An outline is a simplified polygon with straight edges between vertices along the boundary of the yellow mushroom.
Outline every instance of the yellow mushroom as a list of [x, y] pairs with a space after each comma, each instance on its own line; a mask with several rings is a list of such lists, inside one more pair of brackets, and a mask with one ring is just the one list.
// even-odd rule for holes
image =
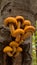
[[19, 35], [23, 35], [24, 34], [24, 30], [22, 29], [16, 29], [14, 32], [14, 36], [16, 37], [19, 33]]
[[12, 43], [11, 41], [9, 45], [13, 48], [13, 55], [16, 51], [16, 48], [20, 45], [14, 41], [12, 41]]
[[20, 38], [23, 39], [24, 39], [24, 40], [32, 35], [35, 30], [35, 27], [33, 26], [28, 26], [24, 28], [24, 35]]
[[27, 26], [25, 25], [30, 26], [31, 24], [32, 23], [28, 20], [24, 20], [24, 21], [23, 25]]
[[3, 50], [3, 52], [7, 54], [7, 55], [11, 57], [12, 56], [13, 56], [11, 52], [14, 50], [9, 46], [6, 46]]
[[31, 24], [32, 23], [28, 20], [24, 20], [24, 24], [23, 22], [22, 27], [25, 28], [26, 26], [30, 26]]
[[13, 35], [16, 37], [15, 41], [18, 42], [20, 41], [21, 35], [25, 34], [24, 33], [24, 30], [22, 29], [16, 29]]
[[16, 53], [14, 57], [18, 56], [20, 52], [22, 52], [23, 51], [21, 47], [18, 47], [16, 51]]
[[33, 26], [26, 26], [28, 27], [24, 28], [24, 35], [25, 33], [30, 31], [32, 34], [35, 30], [35, 27]]
[[12, 42], [11, 41], [9, 45], [12, 47], [15, 46], [16, 47], [20, 46], [19, 45], [17, 42], [13, 41]]
[[[21, 28], [21, 24], [24, 22], [24, 18], [21, 16], [16, 16], [17, 24], [17, 29], [20, 29]], [[17, 35], [16, 40], [18, 43], [20, 40], [21, 36], [19, 35]]]
[[18, 47], [17, 50], [17, 52], [22, 52], [23, 51], [21, 47]]
[[20, 28], [21, 27], [21, 23], [25, 22], [24, 21], [24, 18], [21, 16], [16, 16], [16, 19], [18, 23], [17, 28]]
[[5, 26], [9, 26], [9, 27], [10, 30], [12, 37], [15, 29], [14, 26], [17, 26], [17, 22], [15, 18], [13, 17], [9, 17], [5, 19], [4, 22]]

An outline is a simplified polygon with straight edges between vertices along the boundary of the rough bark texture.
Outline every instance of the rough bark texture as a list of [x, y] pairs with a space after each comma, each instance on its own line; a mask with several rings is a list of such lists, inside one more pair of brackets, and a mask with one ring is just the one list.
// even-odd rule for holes
[[30, 49], [31, 44], [30, 46], [31, 42], [30, 44], [31, 40], [30, 39], [26, 39], [25, 43], [24, 41], [23, 44], [20, 45], [21, 48], [22, 46], [23, 52], [19, 54], [20, 55], [15, 58], [11, 58], [4, 54], [3, 52], [3, 48], [8, 45], [9, 45], [9, 44], [13, 39], [10, 35], [9, 29], [3, 26], [1, 26], [0, 29], [0, 53], [1, 51], [0, 56], [0, 65], [3, 65], [1, 64], [6, 65], [25, 65], [23, 64], [28, 65], [32, 64], [31, 63], [32, 58], [31, 57], [30, 53], [31, 47]]
[[[4, 18], [8, 17], [8, 16], [16, 16], [16, 15], [21, 15], [24, 16], [24, 18], [31, 20], [32, 23], [33, 23], [33, 26], [35, 22], [35, 15], [37, 13], [37, 0], [0, 0], [0, 2], [1, 4], [0, 4], [0, 20], [1, 20], [0, 23], [2, 23]], [[34, 23], [33, 22], [34, 22]]]
[[[5, 25], [3, 23], [4, 18], [8, 17], [8, 16], [17, 16], [17, 15], [20, 15], [23, 16], [25, 19], [28, 19], [31, 20], [33, 26], [35, 24], [35, 14], [37, 14], [37, 0], [0, 0], [0, 23], [1, 25]], [[24, 58], [24, 60], [21, 60], [21, 56], [20, 55], [17, 58], [15, 58], [13, 65], [20, 65], [23, 64], [23, 65], [30, 65], [31, 64], [31, 57], [29, 53], [31, 51], [31, 44], [30, 44], [30, 47], [29, 46], [27, 46], [29, 44], [25, 45], [26, 49], [28, 48], [28, 51], [25, 50], [23, 54], [24, 56], [22, 56], [22, 59]], [[0, 38], [0, 42], [3, 43], [3, 41], [5, 41], [5, 44], [4, 44], [6, 46], [6, 43], [8, 43], [7, 38], [9, 40], [9, 38], [11, 39], [11, 37], [8, 37], [8, 35], [6, 37], [5, 34], [3, 32], [4, 36], [1, 36], [1, 33], [0, 36], [1, 38]], [[1, 50], [0, 51], [1, 51], [1, 53], [0, 53], [0, 65], [6, 65], [3, 63], [4, 62], [2, 58], [3, 58], [3, 52], [2, 53], [3, 45], [2, 44], [0, 46], [1, 47]], [[29, 41], [26, 40], [27, 42], [24, 42], [24, 43], [29, 43], [30, 42], [31, 43], [31, 39], [29, 39]], [[6, 33], [7, 35], [8, 33]], [[28, 58], [30, 58], [28, 59]], [[30, 61], [30, 63], [29, 62]], [[7, 30], [8, 31], [8, 30]], [[4, 31], [5, 32], [5, 31]], [[11, 40], [10, 40], [11, 41]], [[24, 46], [24, 45], [23, 45]], [[27, 47], [26, 47], [27, 46]], [[30, 50], [29, 50], [30, 49]], [[22, 61], [22, 62], [21, 61]]]

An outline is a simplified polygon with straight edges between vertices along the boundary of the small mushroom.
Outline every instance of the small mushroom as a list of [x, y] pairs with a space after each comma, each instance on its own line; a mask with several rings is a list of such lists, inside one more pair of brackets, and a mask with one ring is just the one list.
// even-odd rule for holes
[[14, 32], [14, 36], [16, 37], [19, 33], [19, 35], [23, 35], [24, 34], [24, 30], [22, 29], [16, 29]]
[[20, 52], [22, 52], [23, 51], [21, 47], [18, 47], [16, 51], [16, 53], [14, 57], [18, 56]]
[[21, 16], [16, 16], [16, 19], [18, 23], [17, 28], [20, 28], [21, 27], [21, 23], [25, 22], [24, 21], [24, 18]]
[[20, 38], [23, 39], [24, 39], [24, 40], [32, 35], [35, 30], [35, 27], [33, 26], [28, 26], [24, 28], [24, 35]]
[[14, 31], [14, 29], [15, 31], [14, 26], [17, 26], [17, 22], [15, 18], [13, 17], [9, 17], [5, 19], [4, 22], [5, 26], [9, 26], [10, 31], [12, 36], [13, 36]]
[[6, 46], [3, 50], [3, 52], [7, 54], [7, 55], [11, 57], [12, 56], [13, 56], [11, 52], [14, 50], [9, 46]]
[[20, 46], [19, 45], [17, 42], [13, 41], [12, 42], [11, 41], [9, 45], [12, 47], [15, 46], [16, 47]]
[[35, 27], [33, 26], [26, 26], [28, 27], [24, 28], [24, 33], [29, 32], [29, 31], [32, 32], [32, 35], [35, 30]]
[[16, 48], [20, 45], [14, 41], [12, 41], [12, 43], [11, 41], [9, 45], [13, 48], [13, 55], [16, 51]]
[[31, 24], [32, 23], [28, 20], [24, 20], [24, 24], [23, 22], [22, 27], [25, 28], [26, 26], [30, 26]]
[[[21, 28], [21, 24], [24, 22], [24, 18], [21, 16], [16, 16], [16, 19], [18, 24], [17, 25], [17, 29], [20, 29]], [[20, 40], [21, 36], [19, 35], [17, 35], [16, 40], [18, 43]]]
[[18, 47], [17, 50], [17, 52], [22, 52], [22, 48], [20, 47]]
[[22, 29], [16, 29], [13, 35], [16, 37], [15, 41], [18, 42], [20, 41], [21, 37], [24, 33], [24, 30]]

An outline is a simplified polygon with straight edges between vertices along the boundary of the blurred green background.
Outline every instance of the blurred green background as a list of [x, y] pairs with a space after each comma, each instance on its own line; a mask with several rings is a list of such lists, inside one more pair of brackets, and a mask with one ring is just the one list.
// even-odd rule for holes
[[37, 20], [35, 25], [36, 29], [35, 33], [33, 33], [32, 40], [32, 65], [37, 65]]

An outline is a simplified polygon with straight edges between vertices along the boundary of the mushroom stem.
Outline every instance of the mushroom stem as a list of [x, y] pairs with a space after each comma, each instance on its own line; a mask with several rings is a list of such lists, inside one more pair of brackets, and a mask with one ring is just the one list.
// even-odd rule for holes
[[22, 38], [20, 41], [20, 43], [21, 45], [24, 41]]
[[12, 37], [13, 36], [14, 30], [14, 25], [10, 24], [9, 27]]
[[20, 47], [18, 47], [16, 51], [15, 57], [18, 56], [21, 51], [22, 53], [22, 48]]
[[17, 25], [18, 30], [19, 29], [21, 25], [20, 20]]
[[8, 52], [7, 51], [7, 55], [10, 57], [14, 56], [13, 55], [12, 53]]
[[18, 29], [14, 32], [14, 37], [15, 35], [16, 39], [15, 41], [18, 42], [20, 41], [21, 37], [24, 33], [24, 30], [22, 29]]
[[[21, 41], [20, 40], [20, 37], [22, 36], [18, 35], [17, 36], [15, 40], [17, 42]], [[20, 29], [21, 24], [20, 21], [19, 21], [17, 25], [17, 29]]]
[[19, 52], [17, 52], [14, 57], [17, 57], [19, 54]]
[[17, 42], [21, 41], [20, 40], [20, 37], [22, 36], [18, 35], [17, 36], [15, 40]]
[[13, 46], [13, 53], [12, 53], [13, 55], [16, 51], [16, 48], [17, 47]]

